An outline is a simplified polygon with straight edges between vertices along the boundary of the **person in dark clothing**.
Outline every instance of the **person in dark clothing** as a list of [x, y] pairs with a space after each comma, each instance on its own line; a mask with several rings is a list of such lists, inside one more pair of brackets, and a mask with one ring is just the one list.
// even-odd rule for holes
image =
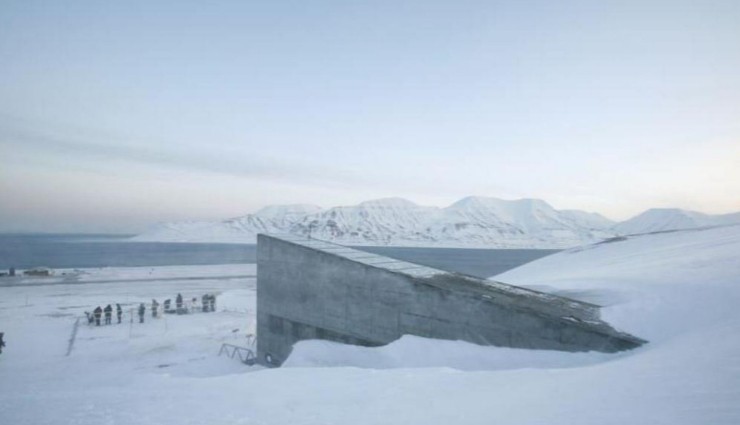
[[110, 325], [111, 324], [112, 312], [112, 307], [109, 303], [105, 308], [104, 310], [105, 316], [105, 323], [106, 325]]
[[119, 325], [121, 323], [122, 315], [122, 309], [121, 305], [117, 303], [116, 306], [117, 321]]
[[163, 308], [163, 309], [165, 313], [169, 312], [169, 311], [171, 307], [171, 299], [167, 299], [164, 301]]
[[4, 340], [4, 332], [0, 332], [0, 353], [2, 353], [2, 348], [6, 346], [6, 344]]
[[139, 323], [144, 323], [144, 317], [146, 308], [144, 303], [140, 303], [140, 305], [138, 309]]
[[157, 299], [152, 299], [152, 303], [151, 307], [152, 311], [152, 317], [155, 318], [156, 318], [158, 313], [158, 309], [159, 303], [155, 300]]
[[211, 294], [209, 297], [210, 310], [211, 312], [215, 312], [216, 310], [215, 304], [216, 302], [216, 298], [215, 294]]
[[208, 312], [209, 310], [209, 299], [208, 294], [204, 294], [202, 297], [202, 311], [204, 312]]
[[176, 309], [178, 314], [181, 314], [182, 312], [182, 308], [183, 300], [182, 295], [178, 293], [177, 297], [176, 298]]
[[99, 306], [97, 306], [93, 313], [95, 320], [95, 322], [96, 326], [100, 326], [101, 317], [103, 312], [102, 308]]

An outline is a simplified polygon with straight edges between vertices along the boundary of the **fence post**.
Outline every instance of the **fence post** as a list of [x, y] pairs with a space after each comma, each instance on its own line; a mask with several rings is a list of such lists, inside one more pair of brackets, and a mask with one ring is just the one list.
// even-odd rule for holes
[[69, 340], [67, 351], [65, 355], [65, 356], [69, 356], [71, 353], [75, 341], [80, 319], [78, 316], [73, 326], [73, 328], [71, 336]]

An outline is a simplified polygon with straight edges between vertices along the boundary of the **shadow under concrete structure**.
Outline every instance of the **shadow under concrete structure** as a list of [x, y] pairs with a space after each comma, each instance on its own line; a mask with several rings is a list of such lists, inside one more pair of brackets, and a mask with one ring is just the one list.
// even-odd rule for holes
[[295, 342], [308, 339], [321, 339], [367, 346], [385, 345], [407, 334], [431, 338], [466, 341], [478, 344], [533, 349], [614, 352], [638, 347], [646, 341], [615, 329], [600, 319], [599, 306], [588, 303], [465, 275], [443, 271], [362, 251], [323, 241], [290, 235], [271, 235], [259, 234], [257, 251], [257, 309], [258, 363], [277, 367], [287, 359]]

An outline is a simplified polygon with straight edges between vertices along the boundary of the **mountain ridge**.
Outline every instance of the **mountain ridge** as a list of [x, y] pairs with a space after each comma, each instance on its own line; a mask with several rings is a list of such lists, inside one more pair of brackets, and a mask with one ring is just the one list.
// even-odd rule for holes
[[538, 199], [505, 200], [491, 197], [467, 196], [446, 207], [423, 206], [402, 198], [384, 198], [365, 201], [356, 205], [331, 207], [326, 209], [310, 204], [270, 205], [254, 213], [221, 221], [164, 223], [132, 239], [137, 241], [255, 243], [257, 233], [289, 233], [321, 239], [347, 245], [441, 247], [532, 248], [562, 249], [596, 242], [622, 235], [740, 223], [740, 213], [713, 215], [678, 209], [650, 209], [618, 224], [597, 213], [574, 210], [557, 210], [545, 201]]
[[711, 215], [699, 212], [675, 208], [651, 208], [637, 215], [614, 226], [614, 230], [620, 234], [632, 234], [656, 232], [670, 230], [679, 230], [706, 227], [719, 226], [740, 223], [740, 212], [734, 213], [715, 215]]

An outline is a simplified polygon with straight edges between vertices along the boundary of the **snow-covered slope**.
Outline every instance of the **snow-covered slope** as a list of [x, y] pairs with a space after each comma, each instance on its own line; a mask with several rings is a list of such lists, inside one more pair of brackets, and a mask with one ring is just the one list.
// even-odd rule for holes
[[270, 220], [277, 226], [281, 228], [285, 228], [289, 227], [293, 224], [301, 221], [306, 215], [316, 214], [321, 212], [322, 208], [318, 206], [309, 204], [291, 204], [289, 205], [276, 205], [264, 207], [255, 213], [255, 215], [263, 219]]
[[255, 214], [248, 215], [219, 222], [185, 222], [163, 223], [142, 234], [135, 236], [131, 240], [145, 242], [201, 242], [224, 243], [255, 243], [257, 233], [279, 232], [283, 229], [270, 219], [263, 218]]
[[[724, 285], [721, 291], [740, 290], [740, 285], [737, 280], [740, 276], [740, 224], [727, 226], [628, 236], [568, 250], [539, 259], [496, 276], [497, 280], [509, 283], [567, 295], [610, 306], [605, 312], [619, 311], [620, 306], [641, 300], [644, 294], [665, 289], [669, 291], [716, 289], [713, 285], [718, 284]], [[627, 314], [621, 317], [611, 317], [622, 322], [625, 329], [640, 329], [642, 321]], [[683, 299], [683, 295], [676, 292], [672, 297]], [[646, 335], [657, 339], [661, 335]]]
[[320, 239], [338, 241], [348, 244], [384, 245], [389, 244], [405, 244], [417, 242], [432, 242], [433, 238], [420, 232], [426, 221], [437, 214], [440, 209], [432, 207], [423, 207], [401, 198], [388, 198], [363, 202], [356, 206], [340, 207], [334, 207], [318, 214], [306, 216], [299, 222], [290, 227], [290, 233], [305, 235], [309, 234]]
[[607, 218], [600, 214], [591, 212], [587, 212], [579, 210], [561, 210], [560, 213], [584, 225], [586, 225], [594, 229], [606, 230], [614, 226], [617, 223]]
[[438, 220], [430, 222], [425, 230], [437, 240], [457, 241], [463, 245], [470, 245], [496, 247], [538, 247], [558, 248], [575, 246], [596, 241], [611, 236], [610, 232], [593, 227], [593, 220], [568, 212], [557, 211], [544, 201], [532, 199], [508, 201], [493, 198], [475, 197], [467, 197], [444, 209]]
[[[475, 400], [495, 412], [500, 423], [553, 424], [740, 424], [740, 337], [740, 225], [719, 228], [699, 229], [635, 236], [566, 251], [546, 257], [497, 276], [496, 280], [607, 303], [602, 312], [604, 319], [621, 329], [647, 339], [649, 343], [638, 349], [617, 354], [587, 353], [564, 353], [542, 350], [522, 350], [476, 346], [457, 341], [432, 341], [408, 336], [387, 346], [374, 348], [346, 346], [320, 341], [306, 341], [298, 344], [287, 363], [288, 367], [313, 367], [325, 372], [328, 365], [393, 370], [414, 378], [415, 385], [404, 379], [402, 392], [416, 394], [407, 400], [407, 406], [424, 399], [425, 388], [445, 388], [445, 402], [465, 412], [464, 423], [486, 423], [486, 409], [478, 409]], [[449, 367], [476, 372], [452, 373], [447, 369], [426, 369], [434, 367]], [[366, 394], [371, 400], [383, 391], [379, 388]]]
[[[347, 346], [323, 341], [298, 342], [285, 367], [272, 369], [245, 366], [236, 360], [217, 355], [222, 343], [246, 345], [245, 334], [255, 332], [255, 283], [253, 265], [219, 270], [218, 266], [200, 267], [85, 270], [87, 282], [0, 286], [0, 319], [7, 343], [0, 358], [0, 407], [3, 423], [14, 424], [286, 424], [477, 424], [619, 425], [628, 424], [693, 425], [697, 424], [732, 425], [740, 423], [740, 254], [740, 226], [635, 236], [558, 253], [497, 276], [497, 280], [583, 296], [597, 295], [609, 305], [602, 310], [605, 320], [650, 342], [636, 350], [614, 354], [563, 352], [485, 347], [457, 341], [430, 340], [408, 336], [384, 347]], [[144, 325], [135, 322], [134, 307], [140, 302], [171, 297], [182, 291], [186, 299], [206, 293], [218, 293], [217, 313], [147, 316]], [[125, 302], [124, 324], [98, 327], [83, 324], [74, 332], [76, 318], [92, 308], [112, 302]]]
[[685, 229], [740, 223], [740, 213], [713, 216], [696, 212], [674, 209], [652, 209], [624, 222], [618, 224], [598, 214], [576, 210], [557, 210], [544, 201], [535, 199], [503, 200], [495, 198], [470, 196], [462, 199], [445, 208], [421, 206], [402, 198], [388, 198], [363, 202], [355, 206], [340, 206], [324, 210], [314, 205], [281, 205], [265, 207], [254, 214], [219, 222], [188, 222], [163, 224], [133, 238], [139, 241], [256, 243], [256, 234], [264, 232], [292, 233], [352, 245], [433, 246], [444, 247], [529, 248], [567, 248], [597, 242], [618, 235], [646, 233], [666, 230]]
[[696, 228], [740, 223], [740, 213], [727, 214], [721, 215], [709, 215], [698, 212], [679, 209], [650, 209], [630, 219], [616, 225], [613, 229], [616, 233], [624, 235], [646, 233], [660, 231]]
[[344, 244], [361, 245], [532, 248], [565, 248], [598, 241], [615, 234], [607, 229], [612, 223], [597, 214], [571, 210], [559, 212], [542, 200], [527, 199], [511, 201], [480, 197], [467, 197], [446, 208], [420, 206], [404, 199], [392, 198], [367, 201], [355, 206], [336, 207], [321, 211], [319, 207], [303, 205], [273, 206], [264, 208], [255, 214], [222, 222], [206, 223], [166, 223], [133, 239], [141, 241], [187, 241], [255, 243], [256, 233], [274, 231], [307, 235]]

